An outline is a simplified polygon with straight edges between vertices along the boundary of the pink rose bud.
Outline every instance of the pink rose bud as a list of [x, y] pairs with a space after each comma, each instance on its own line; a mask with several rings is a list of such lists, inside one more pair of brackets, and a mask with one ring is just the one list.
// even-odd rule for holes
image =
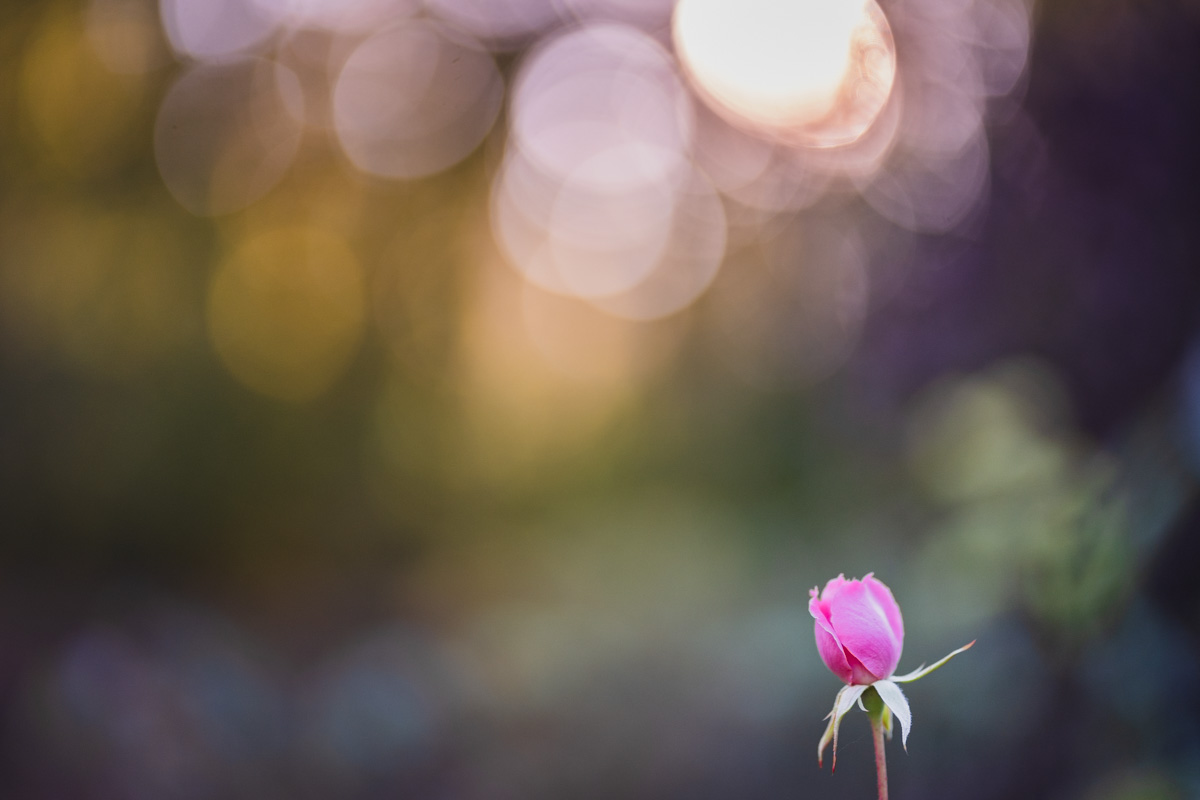
[[818, 651], [826, 666], [847, 685], [871, 684], [889, 678], [893, 675], [901, 656], [904, 634], [901, 612], [889, 588], [869, 573], [861, 580], [846, 580], [843, 574], [829, 581], [821, 593], [814, 587], [810, 592], [809, 610], [815, 621], [814, 630]]

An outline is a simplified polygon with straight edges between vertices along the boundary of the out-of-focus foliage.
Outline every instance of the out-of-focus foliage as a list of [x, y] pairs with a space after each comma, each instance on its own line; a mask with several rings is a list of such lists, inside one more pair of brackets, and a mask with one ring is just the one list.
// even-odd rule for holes
[[1200, 556], [1198, 347], [1200, 13], [1192, 2], [920, 1], [858, 7], [828, 29], [850, 42], [839, 83], [781, 81], [755, 93], [772, 52], [789, 56], [787, 30], [755, 49], [755, 18], [687, 2], [693, 23], [671, 27], [672, 2], [551, 0], [8, 0], [0, 9], [0, 796], [15, 798], [679, 798], [870, 797], [868, 732], [843, 726], [843, 768], [831, 779], [811, 759], [833, 684], [814, 650], [806, 591], [832, 575], [878, 573], [906, 610], [905, 671], [975, 638], [976, 648], [910, 692], [918, 714], [908, 753], [891, 759], [893, 797], [1177, 799], [1200, 792]]

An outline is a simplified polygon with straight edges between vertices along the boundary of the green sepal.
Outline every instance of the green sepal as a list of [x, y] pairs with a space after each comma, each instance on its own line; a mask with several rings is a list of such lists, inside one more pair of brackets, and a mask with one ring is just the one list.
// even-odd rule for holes
[[902, 676], [894, 676], [888, 679], [896, 683], [912, 682], [921, 678], [938, 669], [950, 660], [957, 655], [970, 649], [975, 643], [974, 639], [973, 641], [949, 654], [929, 667], [922, 666], [912, 672]]
[[823, 766], [823, 752], [832, 740], [833, 746], [833, 757], [831, 771], [836, 771], [837, 741], [841, 718], [859, 701], [863, 694], [869, 687], [865, 685], [859, 685], [851, 686], [847, 685], [842, 687], [836, 696], [833, 708], [827, 718], [829, 723], [818, 745], [818, 766]]

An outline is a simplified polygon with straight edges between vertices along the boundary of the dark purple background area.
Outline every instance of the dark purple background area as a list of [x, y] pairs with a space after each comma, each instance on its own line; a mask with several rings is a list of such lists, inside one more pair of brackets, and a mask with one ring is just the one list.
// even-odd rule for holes
[[[768, 555], [802, 534], [760, 518], [830, 459], [830, 440], [852, 451], [841, 483], [873, 481], [863, 464], [892, 475], [904, 411], [916, 393], [941, 375], [978, 370], [1010, 355], [1041, 355], [1062, 374], [1077, 431], [1114, 456], [1137, 491], [1153, 498], [1159, 480], [1180, 480], [1181, 510], [1131, 548], [1132, 591], [1097, 631], [1076, 640], [1061, 636], [1019, 606], [980, 633], [977, 649], [910, 691], [919, 725], [907, 755], [892, 744], [892, 798], [1185, 798], [1200, 793], [1200, 518], [1181, 420], [1193, 413], [1182, 390], [1200, 302], [1200, 8], [1189, 1], [1083, 3], [1042, 0], [1023, 109], [991, 124], [992, 192], [985, 217], [961, 235], [915, 236], [901, 254], [911, 276], [894, 297], [874, 310], [857, 353], [840, 374], [810, 393], [768, 393], [747, 398], [735, 423], [715, 422], [739, 396], [711, 364], [688, 365], [642, 411], [659, 429], [683, 418], [686, 435], [629, 448], [625, 460], [556, 475], [519, 501], [455, 494], [454, 487], [415, 476], [413, 516], [400, 524], [374, 514], [356, 477], [360, 454], [346, 443], [363, 428], [374, 353], [363, 358], [335, 394], [311, 408], [279, 410], [214, 377], [220, 371], [207, 354], [127, 382], [92, 380], [0, 351], [0, 797], [23, 798], [690, 798], [871, 797], [870, 739], [862, 719], [847, 720], [837, 775], [817, 771], [811, 753], [837, 682], [827, 675], [800, 712], [765, 724], [724, 718], [687, 694], [689, 676], [671, 657], [647, 653], [562, 707], [515, 715], [455, 706], [470, 680], [442, 664], [439, 635], [454, 626], [453, 611], [428, 606], [406, 581], [429, 550], [427, 531], [452, 528], [463, 513], [519, 517], [643, 484], [678, 481], [738, 503]], [[70, 468], [86, 471], [125, 457], [147, 462], [99, 513], [63, 488], [48, 444], [63, 427], [74, 431]], [[160, 191], [149, 154], [85, 193]], [[1001, 692], [1005, 686], [1033, 687], [998, 719], [971, 718], [969, 692]], [[285, 511], [245, 542], [226, 523], [265, 497]], [[39, 180], [6, 132], [0, 196]], [[43, 693], [54, 679], [81, 697], [82, 721], [56, 723]], [[0, 10], [0, 30], [21, 31], [37, 2]], [[900, 561], [919, 536], [904, 519], [885, 560]], [[167, 446], [146, 457], [131, 436], [149, 425]], [[804, 563], [795, 569], [799, 581], [824, 581]], [[1122, 769], [1134, 777], [1128, 785], [1099, 780]], [[20, 49], [15, 35], [0, 38], [0, 55]], [[811, 649], [809, 629], [799, 625], [796, 646]], [[7, 83], [0, 120], [13, 118]], [[794, 586], [787, 600], [801, 603], [807, 586]], [[907, 506], [879, 501], [885, 515]]]

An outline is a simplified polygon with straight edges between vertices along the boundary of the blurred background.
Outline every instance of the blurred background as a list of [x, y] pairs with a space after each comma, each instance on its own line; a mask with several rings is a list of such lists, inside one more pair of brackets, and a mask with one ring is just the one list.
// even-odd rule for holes
[[910, 753], [890, 745], [892, 798], [1200, 799], [1200, 342], [1195, 335], [1200, 296], [1200, 5], [1190, 0], [562, 0], [6, 0], [0, 7], [0, 796], [7, 798], [454, 798], [873, 798], [870, 728], [860, 713], [845, 720], [837, 775], [817, 769], [815, 747], [839, 684], [815, 653], [807, 591], [836, 575], [875, 572], [900, 600], [908, 629], [902, 671], [977, 639], [974, 650], [908, 690], [915, 714]]

